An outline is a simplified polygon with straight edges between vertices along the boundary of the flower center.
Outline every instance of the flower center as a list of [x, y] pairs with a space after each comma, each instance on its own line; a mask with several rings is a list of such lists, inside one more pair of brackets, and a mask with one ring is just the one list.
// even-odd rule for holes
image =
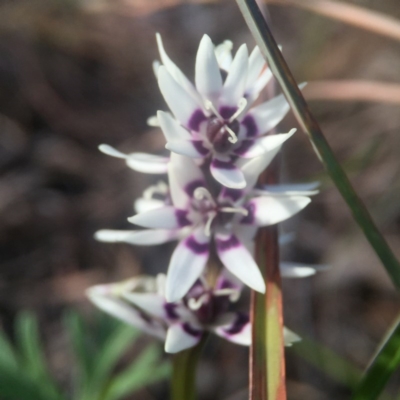
[[245, 216], [248, 214], [248, 210], [242, 207], [233, 207], [229, 204], [217, 204], [212, 195], [205, 187], [198, 187], [194, 192], [194, 198], [191, 205], [193, 210], [200, 215], [200, 221], [204, 226], [204, 233], [207, 237], [211, 235], [213, 226], [215, 222], [220, 225], [227, 225], [233, 218], [234, 214], [240, 213]]
[[234, 144], [238, 142], [238, 137], [240, 125], [237, 119], [242, 115], [246, 108], [247, 104], [247, 99], [242, 98], [239, 102], [237, 111], [228, 119], [223, 118], [218, 111], [212, 102], [208, 100], [205, 103], [205, 107], [213, 113], [214, 115], [209, 118], [206, 130], [206, 135], [208, 139], [213, 146], [216, 152], [221, 153], [225, 153], [230, 152]]

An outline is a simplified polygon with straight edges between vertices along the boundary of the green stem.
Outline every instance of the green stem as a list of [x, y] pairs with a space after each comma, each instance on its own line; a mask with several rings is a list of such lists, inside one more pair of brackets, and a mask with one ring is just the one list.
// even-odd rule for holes
[[365, 206], [353, 188], [347, 176], [335, 157], [318, 124], [311, 113], [292, 75], [255, 0], [236, 0], [241, 11], [260, 49], [267, 61], [275, 77], [279, 83], [293, 111], [298, 122], [310, 140], [318, 157], [325, 167], [331, 178], [352, 212], [354, 218], [362, 230], [367, 239], [382, 262], [396, 287], [400, 289], [400, 265], [384, 238], [377, 228]]
[[197, 364], [208, 336], [204, 334], [202, 340], [196, 346], [178, 353], [173, 356], [173, 370], [171, 386], [171, 400], [196, 400], [196, 376]]

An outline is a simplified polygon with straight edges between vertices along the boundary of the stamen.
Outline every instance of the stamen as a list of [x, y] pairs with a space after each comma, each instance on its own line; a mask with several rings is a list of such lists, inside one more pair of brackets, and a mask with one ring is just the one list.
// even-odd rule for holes
[[143, 194], [143, 198], [146, 199], [152, 199], [155, 193], [156, 194], [166, 195], [168, 191], [168, 187], [165, 182], [161, 181], [156, 184], [151, 186], [144, 191]]
[[191, 298], [188, 301], [188, 305], [190, 309], [194, 311], [199, 310], [204, 303], [208, 300], [209, 294], [207, 293], [205, 293], [198, 298], [199, 299]]
[[228, 141], [232, 143], [233, 144], [237, 143], [238, 139], [238, 138], [234, 131], [227, 125], [224, 126], [227, 132], [229, 133], [230, 137], [228, 137]]
[[241, 115], [245, 110], [247, 106], [248, 101], [244, 98], [241, 98], [238, 104], [238, 108], [236, 112], [230, 117], [229, 122], [230, 123], [231, 123]]
[[213, 221], [217, 214], [216, 212], [210, 212], [209, 215], [208, 219], [204, 227], [204, 233], [208, 238], [211, 234], [211, 225]]
[[236, 207], [238, 208], [232, 207], [223, 207], [219, 209], [221, 210], [219, 211], [230, 213], [239, 213], [245, 216], [249, 215], [248, 214], [248, 210], [242, 207]]
[[226, 121], [223, 118], [213, 104], [210, 100], [205, 100], [205, 108], [210, 111], [212, 111], [217, 118], [222, 122]]
[[228, 295], [230, 300], [233, 302], [235, 302], [239, 299], [240, 295], [240, 290], [231, 288], [227, 288], [223, 289], [220, 289], [213, 292], [213, 295], [218, 296], [224, 296]]
[[210, 201], [214, 206], [215, 204], [214, 200], [211, 194], [206, 188], [202, 187], [197, 187], [194, 192], [194, 196], [197, 200], [201, 200], [206, 199]]

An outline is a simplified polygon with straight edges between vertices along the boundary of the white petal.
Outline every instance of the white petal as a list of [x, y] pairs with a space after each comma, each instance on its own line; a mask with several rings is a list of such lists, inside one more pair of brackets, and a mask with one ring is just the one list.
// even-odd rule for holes
[[220, 102], [222, 104], [226, 106], [237, 106], [239, 101], [244, 95], [245, 88], [247, 76], [248, 64], [248, 54], [247, 47], [244, 43], [239, 49], [236, 54], [228, 73], [228, 75], [225, 81]]
[[201, 105], [193, 99], [193, 98], [170, 74], [164, 66], [160, 66], [158, 70], [158, 81], [161, 92], [167, 104], [175, 116], [183, 126], [189, 126], [192, 117], [195, 115], [196, 111], [201, 112]]
[[223, 84], [219, 66], [215, 55], [213, 43], [208, 35], [204, 35], [200, 43], [196, 58], [195, 75], [195, 79], [197, 90], [202, 94], [204, 98], [215, 102], [218, 98], [221, 92]]
[[319, 193], [319, 190], [314, 190], [319, 186], [319, 182], [312, 182], [308, 183], [289, 184], [271, 185], [265, 185], [259, 190], [253, 191], [258, 194], [279, 195], [284, 194], [282, 195], [301, 196], [312, 196]]
[[266, 63], [264, 58], [258, 46], [256, 46], [250, 55], [249, 60], [249, 65], [246, 84], [246, 92], [251, 91], [253, 86], [260, 75], [262, 70], [266, 67]]
[[109, 145], [105, 144], [102, 144], [98, 146], [98, 148], [102, 153], [118, 158], [125, 159], [129, 156], [126, 154], [121, 152]]
[[91, 301], [94, 304], [103, 311], [147, 333], [162, 339], [165, 337], [165, 331], [161, 324], [154, 321], [150, 324], [141, 316], [139, 312], [122, 300], [110, 293], [110, 288], [113, 285], [98, 285], [87, 289], [86, 294]]
[[190, 140], [193, 136], [175, 120], [170, 114], [163, 111], [158, 111], [157, 116], [160, 126], [165, 136], [167, 141], [180, 140]]
[[295, 196], [277, 197], [261, 196], [250, 200], [245, 206], [249, 213], [241, 221], [241, 223], [259, 226], [266, 226], [275, 224], [284, 221], [297, 213], [307, 206], [311, 202], [310, 198], [303, 196]]
[[233, 43], [229, 40], [225, 40], [224, 42], [215, 47], [215, 54], [220, 68], [228, 72], [232, 62], [232, 54], [231, 52], [233, 47]]
[[[169, 57], [165, 51], [162, 41], [161, 35], [157, 33], [156, 35], [156, 39], [161, 59], [163, 64], [171, 75], [186, 91], [197, 103], [201, 101], [200, 97], [197, 92], [193, 85], [189, 80], [176, 65]], [[157, 69], [156, 78], [158, 75], [158, 67]]]
[[167, 172], [169, 159], [170, 158], [144, 153], [130, 153], [126, 159], [126, 164], [132, 169], [139, 172], [153, 174], [164, 174]]
[[174, 252], [170, 261], [167, 275], [166, 288], [166, 298], [168, 302], [175, 302], [181, 299], [189, 290], [204, 270], [210, 252], [209, 238], [204, 235], [201, 230], [199, 230], [180, 242]]
[[293, 344], [294, 343], [301, 341], [301, 339], [297, 334], [285, 327], [283, 329], [284, 343], [286, 347], [291, 347]]
[[167, 142], [165, 147], [169, 150], [175, 153], [186, 156], [192, 158], [203, 158], [209, 154], [209, 150], [203, 146], [203, 141], [199, 141], [177, 140]]
[[245, 187], [246, 183], [244, 175], [242, 171], [231, 162], [227, 162], [214, 158], [211, 163], [210, 168], [211, 173], [216, 180], [221, 184], [226, 187], [236, 189], [241, 189]]
[[255, 82], [254, 82], [251, 93], [253, 96], [253, 100], [258, 97], [258, 95], [265, 87], [270, 81], [273, 76], [272, 71], [268, 68], [263, 71]]
[[186, 323], [187, 324], [174, 324], [169, 327], [167, 333], [165, 344], [165, 351], [168, 353], [176, 353], [194, 346], [200, 341], [203, 332], [192, 327]]
[[248, 115], [253, 117], [255, 121], [256, 125], [258, 129], [258, 135], [264, 134], [276, 126], [284, 117], [287, 113], [289, 111], [290, 107], [283, 94], [282, 94], [262, 104], [251, 109], [248, 113]]
[[261, 156], [253, 158], [246, 162], [241, 168], [245, 178], [247, 184], [246, 189], [249, 190], [254, 187], [257, 181], [259, 176], [268, 166], [279, 151], [280, 147], [274, 149]]
[[141, 213], [165, 206], [165, 202], [161, 200], [150, 198], [152, 199], [143, 198], [139, 198], [135, 201], [134, 206], [135, 210], [137, 213]]
[[214, 332], [218, 335], [234, 343], [241, 345], [249, 346], [251, 343], [251, 323], [249, 322], [249, 318], [245, 315], [240, 313], [236, 313], [231, 324], [226, 326], [214, 328]]
[[280, 149], [284, 142], [292, 136], [296, 131], [296, 129], [292, 129], [291, 131], [285, 134], [269, 135], [265, 136], [255, 139], [253, 145], [247, 149], [244, 153], [238, 154], [242, 157], [247, 158], [252, 158], [257, 157], [261, 155], [264, 155], [269, 152], [276, 152], [276, 149]]
[[301, 278], [308, 277], [314, 275], [318, 271], [328, 270], [328, 266], [324, 265], [309, 265], [297, 263], [287, 262], [280, 262], [280, 268], [281, 274], [283, 278]]
[[204, 177], [200, 169], [191, 158], [180, 155], [176, 153], [171, 153], [171, 159], [169, 166], [168, 174], [170, 187], [170, 192], [173, 204], [180, 209], [186, 209], [195, 189], [200, 186], [205, 186]]
[[95, 233], [95, 238], [100, 241], [114, 243], [118, 242], [122, 242], [130, 244], [141, 245], [155, 245], [164, 243], [175, 240], [179, 237], [180, 231], [176, 230], [176, 231], [161, 229], [153, 229], [149, 230], [126, 231], [120, 230], [100, 230]]
[[254, 290], [264, 293], [265, 291], [265, 283], [260, 271], [252, 256], [237, 238], [236, 236], [232, 235], [229, 236], [217, 234], [215, 241], [218, 255], [225, 267], [245, 284]]
[[189, 225], [190, 221], [186, 217], [186, 211], [177, 209], [172, 206], [163, 206], [165, 207], [158, 208], [142, 213], [136, 215], [127, 219], [132, 223], [146, 228], [165, 229], [175, 229], [183, 227]]
[[164, 307], [165, 303], [165, 299], [161, 296], [157, 294], [153, 293], [144, 293], [126, 292], [122, 293], [123, 298], [139, 308], [151, 316], [156, 317], [162, 319], [166, 318], [165, 308]]

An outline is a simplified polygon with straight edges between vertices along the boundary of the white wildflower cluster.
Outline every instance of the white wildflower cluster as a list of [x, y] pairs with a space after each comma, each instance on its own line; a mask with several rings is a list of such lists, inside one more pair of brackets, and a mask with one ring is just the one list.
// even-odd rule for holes
[[[296, 130], [280, 134], [269, 134], [290, 109], [282, 94], [262, 104], [252, 106], [272, 76], [257, 46], [249, 55], [246, 45], [242, 45], [232, 58], [232, 43], [227, 41], [215, 47], [207, 35], [203, 36], [197, 53], [195, 69], [195, 85], [191, 83], [165, 52], [160, 35], [156, 36], [162, 62], [154, 62], [154, 68], [161, 92], [171, 112], [158, 111], [157, 116], [150, 119], [150, 123], [161, 127], [166, 139], [166, 148], [171, 152], [168, 158], [141, 153], [125, 154], [107, 145], [101, 145], [100, 150], [112, 156], [125, 159], [128, 166], [137, 171], [167, 175], [169, 185], [163, 182], [149, 188], [135, 204], [137, 214], [129, 218], [130, 223], [146, 228], [128, 231], [102, 230], [96, 233], [96, 239], [106, 242], [124, 242], [137, 245], [155, 245], [172, 241], [179, 241], [169, 263], [167, 274], [156, 277], [139, 277], [123, 282], [92, 287], [88, 291], [89, 298], [101, 309], [165, 341], [165, 351], [174, 353], [195, 345], [208, 330], [233, 342], [248, 345], [251, 339], [249, 318], [247, 314], [233, 310], [242, 290], [243, 284], [258, 292], [265, 292], [265, 282], [253, 256], [254, 237], [258, 228], [279, 223], [291, 217], [309, 204], [311, 195], [316, 193], [314, 185], [285, 185], [257, 186], [258, 175], [268, 166], [283, 144]], [[315, 273], [313, 268], [291, 263], [281, 265], [282, 276], [302, 277]], [[210, 258], [219, 258], [222, 269], [211, 285], [208, 270]], [[296, 340], [297, 336], [285, 329], [285, 337], [287, 345]]]

